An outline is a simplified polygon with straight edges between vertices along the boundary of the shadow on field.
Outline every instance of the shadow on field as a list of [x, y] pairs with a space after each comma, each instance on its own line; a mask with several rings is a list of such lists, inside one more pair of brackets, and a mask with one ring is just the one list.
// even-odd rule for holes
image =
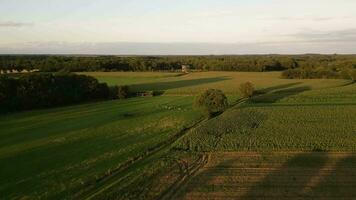
[[198, 192], [202, 195], [195, 199], [209, 199], [209, 191], [210, 192], [220, 191], [222, 185], [224, 188], [223, 184], [214, 184], [214, 178], [218, 175], [220, 174], [228, 168], [235, 162], [239, 159], [238, 157], [230, 159], [226, 160], [211, 168], [206, 168], [208, 169], [203, 170], [195, 176], [190, 179], [187, 183], [187, 184], [182, 187], [175, 196], [178, 199], [192, 199], [190, 198], [186, 198], [192, 193]]
[[[283, 199], [287, 200], [292, 199], [338, 199], [351, 200], [356, 198], [356, 154], [350, 154], [341, 155], [324, 152], [309, 152], [296, 154], [289, 158], [282, 166], [275, 168], [271, 167], [261, 168], [252, 163], [240, 169], [234, 167], [234, 162], [238, 161], [239, 157], [227, 159], [213, 167], [206, 168], [194, 177], [180, 190], [179, 195], [180, 199], [212, 199], [216, 198], [221, 199], [239, 199], [243, 200], [266, 199], [272, 200], [277, 199]], [[259, 182], [257, 177], [264, 177]], [[238, 172], [235, 170], [243, 170]]]
[[257, 92], [260, 95], [255, 96], [250, 100], [254, 103], [274, 103], [282, 99], [286, 98], [290, 96], [296, 95], [305, 91], [307, 91], [311, 89], [311, 88], [307, 86], [293, 87], [291, 86], [295, 86], [301, 83], [290, 83], [292, 84], [287, 84], [273, 87], [264, 89]]
[[180, 88], [185, 87], [193, 86], [211, 83], [223, 81], [232, 79], [229, 77], [224, 77], [203, 78], [199, 79], [185, 80], [173, 81], [165, 82], [161, 82], [147, 83], [131, 85], [130, 87], [135, 91], [141, 91], [160, 90], [164, 90]]
[[245, 195], [240, 198], [242, 199], [288, 199], [306, 197], [305, 191], [307, 184], [311, 182], [314, 176], [316, 176], [322, 168], [326, 165], [328, 158], [327, 153], [305, 153], [296, 155], [290, 159], [282, 166], [278, 169], [274, 170], [263, 179], [262, 181], [251, 187]]
[[262, 89], [257, 91], [258, 94], [264, 94], [272, 92], [276, 90], [279, 90], [289, 88], [293, 86], [295, 86], [300, 84], [303, 82], [296, 82], [294, 83], [284, 84], [275, 86]]
[[319, 199], [324, 199], [328, 198], [350, 200], [355, 199], [356, 195], [356, 155], [348, 155], [347, 157], [341, 158], [331, 170], [315, 187], [311, 188], [307, 195], [307, 196], [316, 197]]

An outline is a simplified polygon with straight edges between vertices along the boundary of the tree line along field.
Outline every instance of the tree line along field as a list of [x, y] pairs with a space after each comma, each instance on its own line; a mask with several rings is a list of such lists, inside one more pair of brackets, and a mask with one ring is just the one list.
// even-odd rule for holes
[[[281, 79], [281, 72], [200, 72], [183, 75], [178, 73], [139, 72], [84, 72], [110, 85], [129, 85], [133, 92], [152, 90], [164, 92], [161, 96], [144, 98], [140, 97], [42, 110], [30, 111], [0, 116], [0, 159], [2, 164], [0, 178], [0, 196], [6, 199], [147, 199], [247, 199], [287, 199], [309, 197], [317, 199], [336, 198], [352, 199], [355, 195], [353, 189], [356, 185], [354, 178], [356, 139], [356, 86], [348, 80], [336, 79], [306, 79], [301, 80]], [[227, 111], [216, 117], [208, 120], [192, 107], [194, 96], [208, 88], [220, 89], [227, 95], [231, 106]], [[250, 80], [255, 86], [258, 94], [246, 101], [240, 101], [239, 85]]]
[[[171, 71], [180, 70], [182, 65], [189, 65], [193, 70], [214, 71], [246, 71], [248, 72], [281, 71], [289, 69], [308, 69], [307, 72], [317, 72], [323, 76], [337, 73], [341, 70], [347, 68], [355, 69], [356, 63], [356, 55], [328, 55], [307, 54], [303, 55], [242, 55], [202, 56], [87, 56], [31, 55], [0, 55], [0, 72], [17, 71], [27, 70], [25, 71], [38, 70], [44, 72], [68, 71], [72, 72], [103, 71]], [[287, 73], [293, 77], [302, 71], [290, 71], [294, 73]]]

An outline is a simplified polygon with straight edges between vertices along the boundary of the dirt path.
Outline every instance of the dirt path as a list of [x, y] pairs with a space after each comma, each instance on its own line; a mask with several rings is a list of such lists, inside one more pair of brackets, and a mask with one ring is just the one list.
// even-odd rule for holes
[[179, 192], [178, 191], [187, 183], [189, 179], [195, 176], [198, 172], [200, 170], [209, 162], [209, 159], [210, 155], [208, 154], [204, 154], [201, 159], [197, 162], [191, 167], [190, 168], [186, 174], [179, 179], [170, 187], [157, 198], [157, 199], [162, 200], [167, 200], [176, 199], [175, 195], [176, 196]]

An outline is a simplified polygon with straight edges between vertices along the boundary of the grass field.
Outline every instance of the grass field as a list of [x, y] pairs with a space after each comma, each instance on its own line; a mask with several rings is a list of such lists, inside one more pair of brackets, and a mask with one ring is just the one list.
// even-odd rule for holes
[[191, 106], [192, 97], [178, 97], [174, 99], [167, 97], [145, 99], [137, 98], [121, 101], [104, 102], [54, 109], [20, 113], [1, 117], [0, 122], [0, 161], [1, 165], [0, 192], [2, 199], [25, 197], [30, 198], [61, 199], [89, 182], [92, 182], [108, 173], [134, 157], [143, 154], [150, 148], [166, 140], [184, 127], [190, 125], [200, 118], [200, 114], [192, 111]]
[[78, 73], [96, 77], [99, 81], [104, 82], [105, 82], [110, 85], [131, 85], [145, 83], [150, 83], [154, 82], [168, 80], [166, 79], [177, 77], [181, 75], [180, 73], [170, 73], [148, 72], [139, 72], [141, 73], [133, 72], [85, 72], [83, 73]]
[[182, 75], [175, 73], [132, 73], [119, 72], [115, 73], [109, 72], [89, 72], [84, 74], [93, 76], [97, 78], [101, 81], [109, 84], [130, 85], [130, 87], [133, 92], [151, 90], [164, 91], [166, 95], [196, 95], [197, 93], [209, 88], [221, 89], [228, 95], [239, 95], [238, 92], [240, 84], [249, 81], [253, 83], [257, 89], [266, 89], [283, 85], [296, 85], [299, 87], [304, 87], [309, 90], [312, 89], [329, 88], [343, 85], [348, 83], [350, 81], [333, 79], [329, 80], [320, 80], [316, 79], [312, 80], [302, 80], [280, 79], [280, 72], [267, 72], [263, 73], [255, 72], [199, 72]]
[[[354, 175], [356, 144], [356, 85], [346, 80], [297, 80], [281, 79], [279, 72], [258, 73], [254, 72], [200, 72], [187, 74], [150, 72], [145, 73], [123, 72], [93, 72], [87, 73], [111, 85], [129, 85], [132, 92], [139, 91], [155, 90], [164, 92], [162, 96], [92, 103], [53, 109], [31, 111], [0, 116], [0, 199], [167, 199], [177, 198], [188, 199], [254, 199], [261, 197], [268, 199], [288, 199], [293, 197], [300, 198], [324, 199], [338, 196], [347, 199], [356, 195], [353, 190], [356, 186]], [[249, 100], [231, 107], [224, 113], [212, 119], [201, 122], [202, 115], [191, 107], [196, 94], [208, 88], [222, 89], [228, 96], [231, 105], [241, 98], [238, 89], [242, 82], [252, 81], [259, 93]]]

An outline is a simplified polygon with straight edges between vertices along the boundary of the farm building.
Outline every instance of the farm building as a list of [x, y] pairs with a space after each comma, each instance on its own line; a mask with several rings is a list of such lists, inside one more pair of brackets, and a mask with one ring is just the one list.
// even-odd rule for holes
[[182, 65], [182, 72], [185, 73], [189, 73], [190, 71], [190, 66], [188, 65]]

